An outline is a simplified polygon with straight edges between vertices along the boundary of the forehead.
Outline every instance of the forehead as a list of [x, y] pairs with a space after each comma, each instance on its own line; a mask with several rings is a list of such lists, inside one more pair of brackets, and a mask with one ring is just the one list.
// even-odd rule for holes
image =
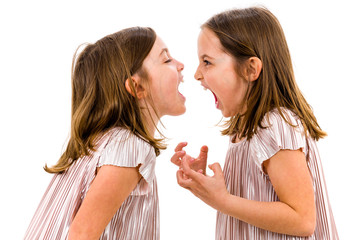
[[223, 49], [222, 51], [222, 46], [219, 39], [212, 30], [207, 29], [209, 28], [205, 28], [201, 30], [201, 31], [198, 38], [198, 52], [199, 56], [206, 54], [206, 55], [210, 55], [224, 53]]
[[151, 56], [155, 58], [156, 57], [160, 56], [160, 54], [164, 54], [163, 53], [168, 51], [167, 48], [167, 47], [161, 38], [157, 36], [154, 44], [149, 54]]
[[163, 53], [167, 51], [167, 48], [165, 44], [161, 38], [157, 36], [154, 44], [150, 52], [147, 56], [144, 61], [144, 66], [145, 64], [148, 68], [151, 65], [158, 63], [163, 55]]

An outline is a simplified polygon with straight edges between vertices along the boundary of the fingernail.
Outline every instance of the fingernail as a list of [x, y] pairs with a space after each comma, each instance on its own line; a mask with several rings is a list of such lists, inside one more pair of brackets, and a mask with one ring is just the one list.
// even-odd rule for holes
[[194, 162], [195, 160], [195, 158], [191, 158], [190, 161], [190, 162]]

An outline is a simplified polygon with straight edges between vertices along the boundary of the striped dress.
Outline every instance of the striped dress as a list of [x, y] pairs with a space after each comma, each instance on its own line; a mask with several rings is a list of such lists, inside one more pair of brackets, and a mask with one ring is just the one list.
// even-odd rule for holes
[[231, 194], [252, 200], [268, 202], [279, 201], [278, 197], [267, 174], [263, 172], [262, 164], [265, 160], [269, 159], [281, 149], [302, 150], [306, 156], [308, 168], [311, 173], [315, 195], [316, 211], [316, 228], [314, 234], [309, 237], [299, 237], [276, 233], [261, 229], [220, 212], [217, 213], [216, 230], [216, 240], [253, 240], [260, 239], [277, 240], [281, 239], [294, 240], [304, 239], [319, 240], [334, 240], [339, 239], [329, 201], [319, 154], [315, 140], [309, 137], [305, 137], [303, 127], [298, 117], [290, 111], [282, 108], [284, 115], [292, 124], [298, 126], [294, 128], [284, 121], [277, 110], [273, 110], [264, 117], [263, 122], [267, 128], [258, 130], [257, 134], [249, 141], [243, 140], [237, 143], [230, 142], [223, 171], [225, 178], [227, 189]]
[[119, 128], [115, 128], [104, 135], [99, 141], [97, 151], [88, 156], [83, 157], [75, 161], [65, 173], [61, 174], [55, 174], [46, 191], [25, 234], [25, 239], [32, 240], [44, 239], [55, 240], [62, 240], [67, 239], [70, 226], [96, 175], [96, 169], [104, 165], [111, 165], [125, 167], [135, 167], [141, 164], [139, 171], [142, 177], [136, 187], [123, 203], [106, 227], [100, 238], [102, 240], [128, 240], [132, 239], [143, 240], [151, 240], [159, 239], [159, 212], [157, 188], [155, 169], [156, 155], [153, 147], [127, 130]]

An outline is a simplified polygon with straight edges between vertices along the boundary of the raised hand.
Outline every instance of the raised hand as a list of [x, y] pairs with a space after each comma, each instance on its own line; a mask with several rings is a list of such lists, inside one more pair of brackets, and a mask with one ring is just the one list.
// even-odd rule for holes
[[187, 159], [189, 167], [195, 171], [201, 173], [205, 175], [206, 173], [207, 160], [208, 152], [208, 148], [207, 146], [203, 146], [201, 147], [199, 156], [196, 158], [194, 158], [187, 154], [186, 153], [183, 149], [186, 145], [187, 147], [187, 142], [181, 142], [176, 146], [175, 150], [175, 154], [171, 157], [171, 162], [180, 167], [181, 167], [183, 161]]
[[182, 168], [177, 171], [177, 181], [180, 186], [189, 190], [196, 196], [209, 205], [218, 210], [221, 211], [226, 202], [226, 198], [230, 195], [226, 188], [224, 177], [221, 167], [219, 163], [214, 163], [208, 167], [213, 171], [214, 175], [212, 177], [201, 174], [191, 169], [188, 161], [184, 160], [182, 162]]

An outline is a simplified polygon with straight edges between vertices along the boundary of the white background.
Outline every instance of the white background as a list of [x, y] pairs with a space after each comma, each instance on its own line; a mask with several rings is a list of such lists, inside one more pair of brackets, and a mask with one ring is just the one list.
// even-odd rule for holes
[[266, 1], [258, 2], [246, 0], [235, 1], [95, 1], [15, 1], [0, 2], [0, 159], [1, 163], [0, 186], [0, 239], [22, 239], [33, 214], [52, 176], [41, 169], [45, 163], [52, 164], [56, 162], [64, 147], [70, 129], [70, 103], [71, 93], [70, 76], [71, 60], [77, 46], [85, 42], [94, 42], [106, 35], [124, 28], [138, 25], [152, 27], [165, 42], [173, 56], [185, 64], [184, 75], [185, 81], [180, 90], [187, 98], [187, 113], [179, 117], [163, 117], [163, 122], [166, 127], [163, 131], [168, 138], [168, 149], [158, 157], [156, 171], [159, 188], [161, 223], [161, 239], [214, 239], [216, 212], [211, 208], [177, 185], [175, 175], [177, 168], [169, 162], [176, 144], [180, 141], [189, 141], [187, 151], [196, 157], [202, 144], [209, 145], [209, 162], [218, 161], [223, 165], [228, 139], [220, 136], [218, 123], [221, 118], [220, 112], [215, 109], [213, 95], [209, 92], [204, 92], [193, 77], [197, 65], [196, 44], [200, 25], [214, 14], [231, 8], [264, 5], [277, 16], [285, 32], [292, 57], [298, 84], [311, 106], [321, 126], [330, 135], [318, 143], [320, 150], [332, 207], [341, 239], [353, 239], [358, 225], [358, 182], [357, 171], [359, 166], [358, 147], [358, 67], [359, 43], [358, 30], [359, 16], [355, 1]]

